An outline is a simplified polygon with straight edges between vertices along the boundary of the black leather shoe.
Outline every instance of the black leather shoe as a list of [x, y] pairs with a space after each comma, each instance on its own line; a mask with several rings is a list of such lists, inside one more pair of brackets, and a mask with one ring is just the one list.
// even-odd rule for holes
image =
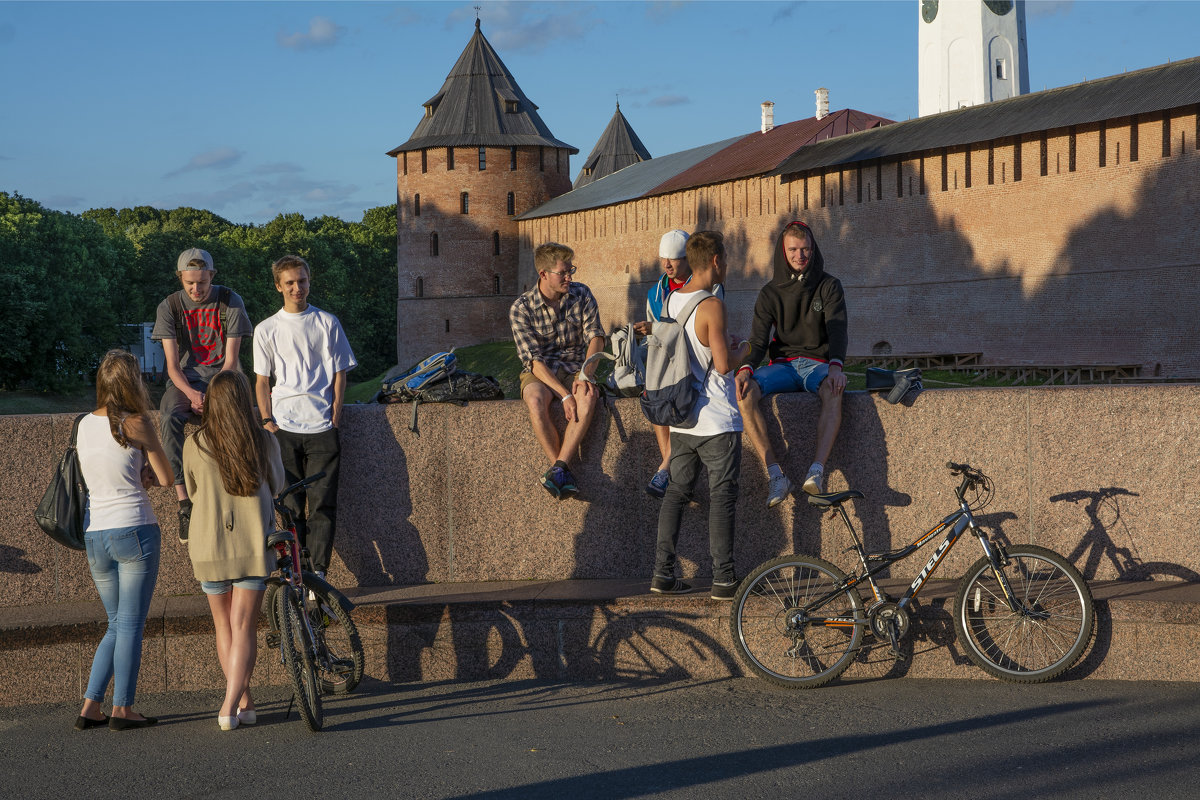
[[93, 719], [80, 715], [74, 724], [74, 729], [80, 731], [96, 727], [107, 725], [109, 721], [109, 717], [103, 717], [98, 720]]
[[157, 723], [157, 718], [151, 717], [146, 717], [140, 720], [114, 717], [108, 718], [108, 725], [111, 730], [121, 731], [131, 729], [151, 727]]

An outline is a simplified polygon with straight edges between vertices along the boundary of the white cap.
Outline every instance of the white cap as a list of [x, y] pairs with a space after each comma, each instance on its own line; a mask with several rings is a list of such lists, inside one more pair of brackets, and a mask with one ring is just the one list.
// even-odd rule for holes
[[689, 234], [684, 231], [679, 229], [675, 229], [667, 232], [661, 237], [659, 251], [659, 258], [676, 259], [682, 259], [686, 257], [686, 244], [689, 238]]

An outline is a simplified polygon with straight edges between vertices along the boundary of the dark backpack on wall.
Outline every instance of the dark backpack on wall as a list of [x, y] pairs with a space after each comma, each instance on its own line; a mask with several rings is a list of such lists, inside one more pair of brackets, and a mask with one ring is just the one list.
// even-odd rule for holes
[[384, 381], [381, 390], [376, 397], [378, 402], [387, 404], [408, 402], [413, 404], [412, 416], [409, 427], [412, 432], [417, 433], [417, 409], [421, 403], [450, 403], [461, 406], [472, 400], [488, 400], [503, 399], [504, 395], [497, 381], [492, 377], [457, 369], [453, 355], [449, 353], [439, 353], [426, 359], [400, 375]]

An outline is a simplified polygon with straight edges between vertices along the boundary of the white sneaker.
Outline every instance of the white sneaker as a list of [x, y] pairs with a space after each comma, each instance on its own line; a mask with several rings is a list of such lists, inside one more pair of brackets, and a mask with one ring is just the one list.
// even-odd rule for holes
[[811, 495], [816, 495], [824, 493], [824, 488], [825, 476], [822, 468], [814, 466], [808, 471], [802, 487], [805, 492]]
[[782, 473], [777, 477], [771, 478], [769, 484], [769, 492], [767, 504], [767, 508], [772, 508], [782, 502], [792, 490], [792, 485], [789, 479]]

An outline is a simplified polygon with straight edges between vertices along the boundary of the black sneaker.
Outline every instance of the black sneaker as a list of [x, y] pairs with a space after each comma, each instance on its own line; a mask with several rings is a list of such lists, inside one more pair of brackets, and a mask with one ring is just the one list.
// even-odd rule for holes
[[732, 601], [735, 597], [739, 583], [735, 580], [730, 582], [722, 582], [714, 581], [712, 587], [710, 597], [715, 600]]
[[540, 482], [543, 486], [551, 495], [557, 499], [561, 499], [562, 489], [561, 481], [562, 475], [562, 469], [558, 467], [551, 467], [541, 477]]
[[676, 578], [672, 578], [657, 576], [652, 577], [650, 592], [658, 594], [682, 594], [691, 592], [693, 589], [691, 585]]
[[187, 509], [180, 508], [178, 515], [178, 538], [180, 542], [186, 544], [188, 540], [189, 532], [191, 509], [190, 505]]
[[578, 490], [575, 478], [569, 469], [562, 467], [560, 479], [560, 492], [563, 499], [577, 494]]

